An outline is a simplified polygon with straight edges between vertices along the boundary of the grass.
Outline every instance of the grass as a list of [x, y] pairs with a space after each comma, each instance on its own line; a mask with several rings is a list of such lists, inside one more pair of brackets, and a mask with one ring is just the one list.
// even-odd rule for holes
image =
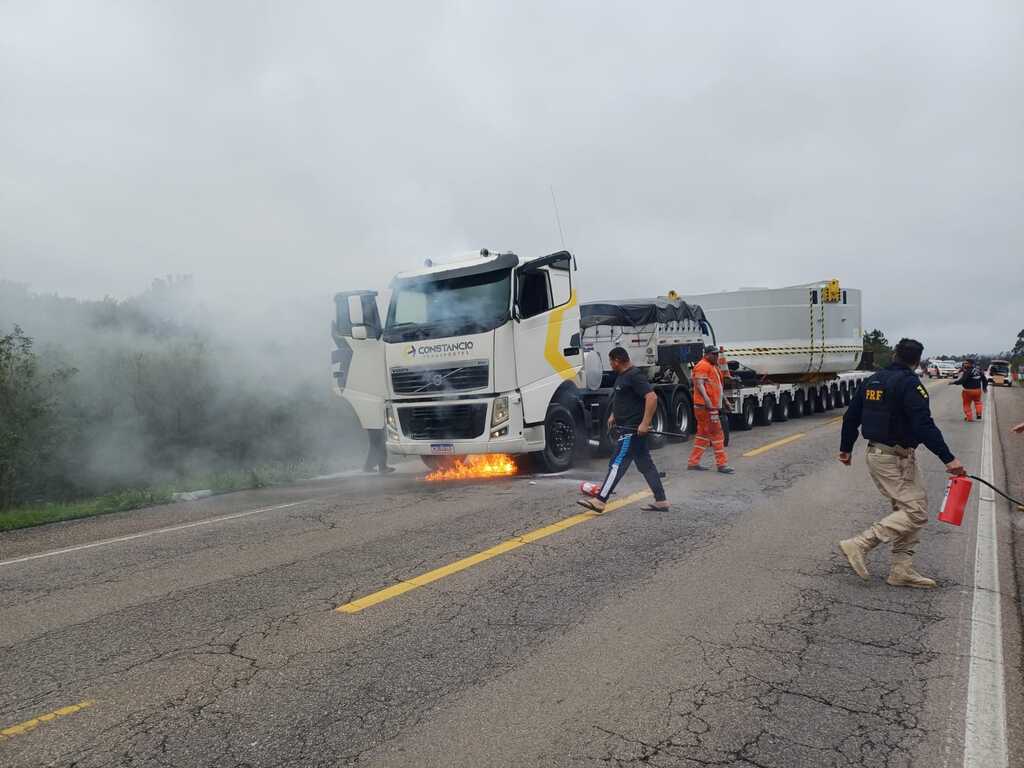
[[39, 525], [54, 522], [94, 516], [168, 503], [172, 500], [172, 492], [170, 488], [124, 490], [90, 499], [72, 502], [31, 504], [0, 511], [0, 532]]
[[[0, 532], [50, 523], [125, 511], [170, 503], [173, 499], [174, 489], [168, 486], [125, 490], [83, 500], [70, 502], [50, 502], [24, 505], [0, 511]], [[328, 471], [329, 467], [325, 462], [296, 461], [259, 465], [248, 469], [224, 471], [196, 475], [176, 484], [182, 490], [210, 489], [215, 493], [221, 493], [279, 485], [287, 485]]]
[[280, 462], [264, 464], [245, 469], [221, 471], [193, 476], [183, 485], [190, 489], [208, 489], [218, 493], [280, 485], [286, 485], [327, 472], [330, 466], [325, 462], [295, 461], [297, 462]]

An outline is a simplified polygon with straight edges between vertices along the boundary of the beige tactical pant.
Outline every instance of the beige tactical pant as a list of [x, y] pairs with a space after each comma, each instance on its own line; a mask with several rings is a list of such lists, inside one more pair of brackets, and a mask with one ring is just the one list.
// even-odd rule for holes
[[880, 541], [890, 543], [894, 554], [904, 554], [912, 556], [920, 535], [920, 530], [928, 521], [927, 495], [916, 461], [915, 452], [909, 449], [869, 443], [866, 459], [869, 473], [882, 494], [890, 500], [893, 512], [873, 525], [869, 531]]

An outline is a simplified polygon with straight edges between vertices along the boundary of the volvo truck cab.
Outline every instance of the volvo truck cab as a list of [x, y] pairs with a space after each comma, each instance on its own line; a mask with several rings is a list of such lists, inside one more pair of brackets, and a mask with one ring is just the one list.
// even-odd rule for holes
[[573, 279], [575, 260], [567, 250], [533, 258], [482, 250], [474, 255], [396, 275], [391, 284], [390, 302], [382, 318], [375, 291], [343, 292], [335, 296], [336, 314], [332, 330], [336, 347], [331, 356], [336, 391], [351, 403], [364, 429], [385, 428], [388, 449], [396, 454], [419, 455], [431, 466], [444, 457], [488, 453], [534, 454], [550, 472], [568, 468], [583, 441], [578, 390], [583, 360], [580, 338], [579, 310]]

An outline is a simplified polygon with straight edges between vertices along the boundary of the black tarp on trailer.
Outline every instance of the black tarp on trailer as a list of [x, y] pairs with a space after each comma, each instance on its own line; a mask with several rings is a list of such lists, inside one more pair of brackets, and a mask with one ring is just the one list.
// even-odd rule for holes
[[702, 323], [708, 323], [701, 306], [689, 304], [683, 300], [651, 299], [609, 300], [583, 303], [580, 307], [581, 315], [581, 327], [586, 328], [603, 325], [637, 327], [651, 324], [687, 320]]

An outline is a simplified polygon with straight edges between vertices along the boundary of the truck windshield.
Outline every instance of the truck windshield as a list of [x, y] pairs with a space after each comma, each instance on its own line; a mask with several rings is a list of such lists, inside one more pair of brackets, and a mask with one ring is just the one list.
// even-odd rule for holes
[[414, 279], [398, 282], [394, 287], [384, 334], [384, 341], [391, 342], [436, 338], [489, 331], [507, 322], [510, 314], [511, 292], [511, 269], [449, 278], [440, 275], [435, 279]]
[[1007, 375], [1009, 372], [1009, 364], [1001, 361], [993, 361], [990, 366], [991, 373], [1001, 375]]

